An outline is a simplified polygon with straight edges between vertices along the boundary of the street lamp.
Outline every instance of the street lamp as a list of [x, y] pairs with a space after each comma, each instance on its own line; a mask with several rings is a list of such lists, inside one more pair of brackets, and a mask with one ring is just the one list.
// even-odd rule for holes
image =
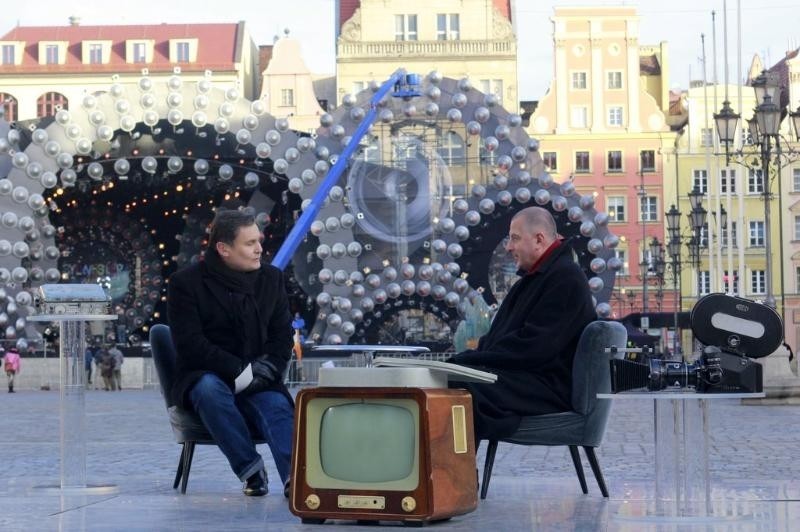
[[[769, 306], [776, 308], [776, 302], [773, 294], [771, 220], [771, 179], [770, 172], [773, 145], [776, 149], [777, 158], [799, 155], [791, 150], [787, 153], [782, 151], [780, 146], [781, 136], [779, 132], [783, 110], [780, 105], [781, 89], [779, 75], [775, 72], [765, 71], [752, 82], [757, 102], [753, 118], [748, 121], [748, 130], [754, 144], [760, 147], [760, 166], [763, 178], [762, 190], [764, 205], [764, 240], [766, 259], [765, 275], [766, 291], [765, 303]], [[740, 157], [745, 154], [740, 150], [731, 150], [730, 146], [734, 143], [740, 115], [735, 113], [726, 99], [719, 113], [713, 114], [720, 142], [725, 146], [726, 163], [730, 163], [733, 155]], [[788, 113], [797, 138], [800, 140], [800, 106], [796, 111]], [[740, 164], [749, 168], [746, 164], [740, 161], [734, 161]]]

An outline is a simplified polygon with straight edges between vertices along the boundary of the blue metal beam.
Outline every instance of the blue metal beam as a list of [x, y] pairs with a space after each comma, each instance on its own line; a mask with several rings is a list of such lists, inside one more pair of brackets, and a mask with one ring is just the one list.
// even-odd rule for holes
[[283, 271], [308, 231], [312, 223], [316, 218], [330, 190], [338, 181], [341, 175], [349, 163], [350, 158], [358, 146], [360, 141], [370, 127], [376, 120], [378, 104], [385, 95], [398, 83], [402, 83], [406, 75], [404, 69], [399, 69], [379, 88], [370, 101], [370, 108], [354, 133], [351, 140], [338, 157], [336, 162], [321, 183], [310, 203], [295, 224], [274, 258], [271, 264]]

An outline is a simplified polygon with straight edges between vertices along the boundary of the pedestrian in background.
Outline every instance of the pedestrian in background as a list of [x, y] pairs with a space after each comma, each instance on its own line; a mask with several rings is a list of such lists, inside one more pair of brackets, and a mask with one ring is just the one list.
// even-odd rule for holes
[[14, 382], [15, 376], [20, 370], [20, 357], [16, 349], [12, 347], [8, 351], [3, 358], [4, 360], [4, 369], [6, 373], [8, 381], [8, 393], [14, 393]]
[[114, 369], [114, 360], [112, 355], [105, 349], [101, 348], [100, 350], [101, 354], [99, 369], [103, 380], [105, 391], [109, 391], [114, 390], [114, 379], [113, 375]]
[[92, 364], [94, 360], [95, 356], [95, 348], [92, 346], [87, 346], [85, 353], [85, 361], [86, 383], [86, 388], [91, 390], [92, 378]]
[[121, 350], [114, 344], [109, 350], [109, 354], [112, 358], [114, 364], [112, 381], [113, 387], [111, 388], [121, 391], [121, 369], [124, 362], [124, 356]]

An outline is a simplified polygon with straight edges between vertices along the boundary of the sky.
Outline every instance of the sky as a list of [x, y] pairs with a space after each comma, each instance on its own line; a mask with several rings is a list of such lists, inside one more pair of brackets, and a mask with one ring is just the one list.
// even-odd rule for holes
[[[224, 22], [246, 21], [256, 44], [269, 44], [288, 27], [291, 36], [300, 40], [307, 65], [315, 73], [333, 73], [335, 69], [334, 0], [228, 0], [207, 8], [195, 0], [142, 0], [121, 5], [138, 7], [136, 11], [120, 12], [117, 8], [109, 9], [110, 1], [84, 0], [71, 6], [62, 0], [4, 0], [0, 12], [0, 34], [4, 34], [18, 24], [26, 26], [47, 25], [67, 25], [70, 14], [80, 16], [83, 25]], [[514, 0], [519, 54], [520, 96], [522, 100], [538, 100], [544, 95], [552, 81], [553, 65], [552, 17], [554, 7], [572, 6], [625, 5], [636, 7], [640, 18], [640, 45], [653, 45], [667, 40], [670, 59], [670, 87], [688, 88], [690, 79], [703, 79], [701, 34], [706, 34], [707, 79], [713, 80], [713, 39], [712, 10], [716, 10], [717, 80], [724, 82], [723, 0], [647, 0], [631, 1], [597, 0]], [[729, 77], [733, 83], [737, 76], [737, 3], [741, 5], [742, 31], [742, 76], [746, 76], [753, 54], [759, 54], [769, 66], [781, 59], [787, 50], [800, 46], [799, 9], [797, 0], [727, 0]]]

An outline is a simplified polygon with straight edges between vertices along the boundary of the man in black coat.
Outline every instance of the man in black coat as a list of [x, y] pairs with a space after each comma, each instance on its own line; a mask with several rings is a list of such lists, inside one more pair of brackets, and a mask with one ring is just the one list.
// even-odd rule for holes
[[540, 207], [529, 207], [516, 214], [511, 221], [506, 249], [514, 258], [521, 277], [504, 299], [487, 334], [482, 336], [476, 349], [455, 354], [453, 362], [482, 369], [499, 375], [495, 384], [452, 382], [451, 387], [469, 389], [473, 398], [476, 439], [501, 439], [514, 433], [523, 417], [571, 410], [572, 362], [579, 338], [583, 330], [596, 316], [586, 277], [572, 256], [571, 249], [560, 241], [552, 214]]
[[291, 318], [282, 272], [275, 268], [261, 263], [261, 234], [251, 213], [247, 211], [219, 210], [212, 223], [208, 248], [202, 261], [177, 272], [169, 279], [168, 310], [172, 336], [177, 351], [176, 380], [172, 390], [175, 403], [196, 411], [228, 460], [234, 472], [245, 484], [243, 490], [246, 495], [258, 496], [267, 494], [267, 478], [264, 463], [257, 451], [248, 426], [255, 428], [267, 440], [282, 482], [288, 487], [293, 427], [293, 401], [284, 384], [282, 376], [291, 355]]

